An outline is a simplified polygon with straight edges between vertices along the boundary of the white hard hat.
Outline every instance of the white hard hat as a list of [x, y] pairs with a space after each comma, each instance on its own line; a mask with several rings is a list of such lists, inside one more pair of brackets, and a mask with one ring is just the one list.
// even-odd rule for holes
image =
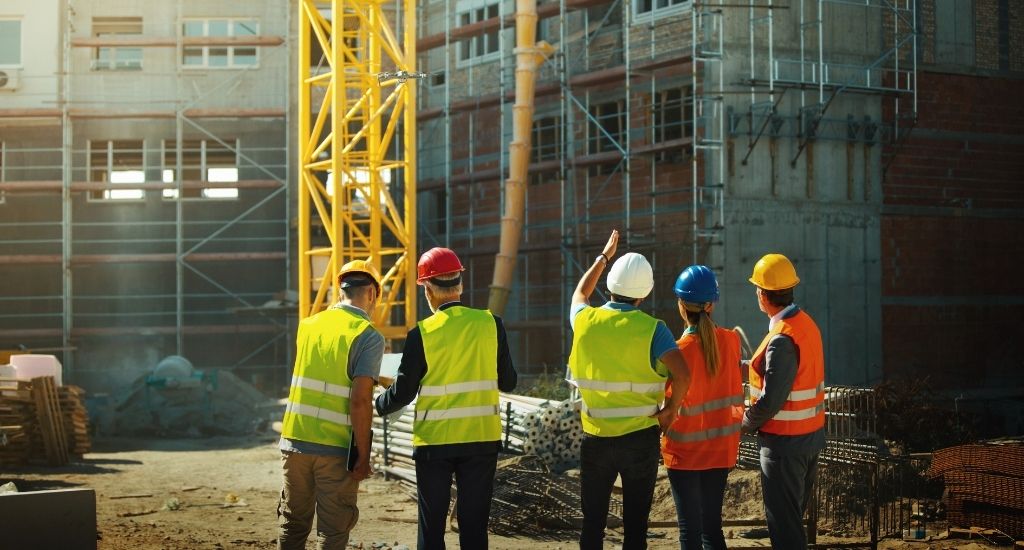
[[645, 298], [651, 291], [654, 285], [653, 270], [650, 264], [643, 255], [631, 252], [625, 254], [615, 261], [608, 274], [607, 281], [608, 290], [613, 294], [620, 296], [637, 299]]

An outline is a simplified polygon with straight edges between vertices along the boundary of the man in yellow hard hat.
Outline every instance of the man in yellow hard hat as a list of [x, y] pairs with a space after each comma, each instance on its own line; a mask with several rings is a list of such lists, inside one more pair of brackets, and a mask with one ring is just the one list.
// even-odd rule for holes
[[[622, 479], [624, 550], [646, 549], [647, 527], [660, 458], [660, 435], [673, 422], [689, 384], [689, 370], [673, 336], [664, 323], [637, 308], [652, 290], [654, 283], [652, 267], [643, 255], [626, 253], [612, 264], [607, 280], [611, 301], [599, 307], [589, 307], [589, 300], [605, 268], [617, 250], [619, 234], [613, 230], [606, 245], [580, 280], [572, 298], [569, 321], [573, 328], [573, 343], [569, 361], [573, 382], [579, 389], [582, 400], [581, 420], [585, 434], [581, 449], [580, 479], [583, 523], [579, 544], [582, 550], [602, 549], [611, 492], [617, 476]], [[671, 378], [672, 394], [669, 400], [664, 399], [667, 378]], [[668, 369], [667, 374], [660, 368], [659, 361]]]
[[349, 533], [358, 519], [357, 496], [359, 482], [372, 474], [369, 460], [371, 447], [372, 389], [379, 373], [384, 347], [384, 338], [371, 323], [370, 314], [377, 304], [381, 290], [380, 273], [370, 262], [358, 260], [346, 263], [339, 272], [340, 301], [332, 307], [300, 321], [296, 342], [297, 348], [292, 380], [279, 443], [283, 464], [283, 487], [278, 509], [279, 529], [278, 549], [299, 550], [305, 548], [315, 512], [317, 519], [318, 549], [344, 550], [348, 544]]
[[824, 360], [821, 334], [813, 319], [794, 303], [793, 290], [800, 281], [790, 260], [781, 254], [767, 254], [758, 261], [749, 280], [755, 287], [760, 310], [770, 318], [769, 330], [750, 362], [751, 407], [744, 414], [743, 429], [749, 433], [757, 432], [760, 446], [761, 479], [769, 532], [773, 548], [800, 549], [807, 547], [803, 518], [812, 493], [819, 453], [825, 446], [824, 423]]

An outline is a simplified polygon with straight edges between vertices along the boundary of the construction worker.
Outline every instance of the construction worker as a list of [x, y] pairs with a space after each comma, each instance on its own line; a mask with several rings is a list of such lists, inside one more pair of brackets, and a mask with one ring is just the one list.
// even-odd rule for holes
[[[585, 550], [602, 548], [611, 491], [617, 476], [622, 476], [624, 550], [646, 549], [647, 526], [658, 468], [660, 433], [671, 424], [682, 399], [686, 394], [689, 376], [684, 360], [666, 324], [637, 309], [654, 285], [652, 267], [641, 254], [627, 253], [613, 263], [606, 284], [612, 299], [601, 307], [589, 307], [588, 302], [606, 265], [616, 252], [619, 232], [613, 231], [606, 245], [579, 282], [572, 299], [569, 319], [575, 333], [569, 363], [573, 383], [578, 387], [583, 401], [581, 416], [585, 434], [581, 450], [581, 493], [583, 520], [580, 547]], [[674, 394], [661, 409], [667, 375], [657, 365], [659, 360], [667, 367]]]
[[743, 428], [745, 432], [757, 432], [760, 446], [761, 481], [770, 539], [774, 548], [801, 549], [807, 546], [803, 518], [812, 493], [819, 452], [825, 448], [824, 423], [824, 369], [823, 346], [819, 329], [811, 317], [794, 303], [793, 290], [800, 280], [791, 261], [781, 254], [767, 254], [756, 263], [749, 281], [755, 285], [759, 307], [770, 319], [769, 330], [750, 361], [751, 407], [744, 413]]
[[379, 374], [385, 339], [372, 325], [369, 315], [377, 304], [381, 289], [379, 272], [370, 262], [357, 260], [346, 263], [339, 272], [340, 300], [337, 305], [300, 321], [296, 341], [297, 351], [279, 446], [282, 452], [284, 482], [278, 509], [279, 530], [278, 549], [297, 550], [305, 548], [315, 512], [317, 519], [318, 549], [341, 550], [347, 547], [350, 532], [358, 519], [357, 496], [359, 482], [372, 474], [370, 463], [372, 406], [372, 388]]
[[690, 385], [676, 419], [666, 432], [662, 441], [662, 453], [676, 506], [680, 546], [684, 550], [726, 550], [721, 514], [728, 472], [736, 465], [743, 412], [743, 395], [739, 337], [736, 332], [718, 327], [712, 319], [714, 304], [719, 300], [719, 288], [714, 272], [704, 265], [692, 265], [681, 272], [674, 285], [679, 311], [686, 327], [677, 343], [690, 370]]
[[487, 529], [497, 458], [502, 436], [499, 414], [499, 391], [513, 391], [518, 381], [512, 361], [502, 320], [488, 311], [468, 308], [461, 303], [463, 267], [457, 255], [448, 248], [432, 248], [419, 258], [417, 283], [423, 286], [425, 296], [433, 315], [421, 321], [408, 333], [400, 365], [393, 385], [376, 399], [376, 409], [381, 416], [395, 413], [416, 398], [413, 438], [419, 509], [418, 546], [420, 550], [445, 549], [444, 537], [453, 474], [457, 491], [456, 505], [460, 546], [469, 549], [486, 549], [488, 545]]

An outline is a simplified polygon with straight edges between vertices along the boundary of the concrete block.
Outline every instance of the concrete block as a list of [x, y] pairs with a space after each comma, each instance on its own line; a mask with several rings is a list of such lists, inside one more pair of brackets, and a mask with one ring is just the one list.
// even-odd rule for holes
[[0, 542], [0, 548], [29, 550], [36, 549], [95, 549], [97, 545], [96, 498], [94, 489], [76, 488], [55, 490], [4, 494], [0, 496], [0, 522], [3, 526]]

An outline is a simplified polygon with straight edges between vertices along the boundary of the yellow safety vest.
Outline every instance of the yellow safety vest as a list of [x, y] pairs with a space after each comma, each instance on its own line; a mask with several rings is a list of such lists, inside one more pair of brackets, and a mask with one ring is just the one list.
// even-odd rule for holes
[[498, 347], [496, 323], [490, 312], [457, 305], [436, 312], [430, 317], [418, 323], [422, 339], [427, 371], [423, 378], [416, 403], [413, 436], [414, 446], [496, 441], [501, 440], [501, 427], [499, 415], [499, 393], [497, 379], [497, 351]]
[[664, 396], [666, 376], [655, 371], [651, 364], [651, 346], [658, 320], [639, 310], [621, 311], [604, 308], [585, 307], [575, 318], [573, 345], [569, 360], [570, 370], [583, 400], [582, 423], [586, 434], [607, 437], [619, 436], [657, 425], [657, 419], [649, 417], [656, 412]]
[[348, 447], [351, 437], [351, 424], [349, 413], [351, 381], [348, 374], [349, 351], [356, 338], [371, 326], [371, 322], [342, 308], [332, 308], [300, 321], [297, 336], [297, 348], [292, 380], [282, 428], [282, 437], [338, 447]]

